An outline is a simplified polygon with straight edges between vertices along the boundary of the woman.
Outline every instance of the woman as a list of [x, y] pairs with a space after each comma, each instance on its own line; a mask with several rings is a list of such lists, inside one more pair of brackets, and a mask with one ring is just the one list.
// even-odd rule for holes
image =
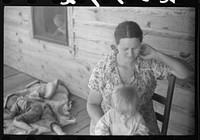
[[108, 56], [100, 60], [95, 67], [90, 78], [88, 86], [89, 86], [90, 90], [89, 96], [87, 102], [87, 109], [88, 113], [91, 118], [90, 130], [90, 134], [93, 135], [95, 125], [103, 115], [105, 113], [111, 108], [111, 97], [114, 87], [121, 85], [134, 86], [143, 94], [138, 94], [139, 100], [137, 106], [137, 108], [143, 117], [148, 128], [149, 128], [150, 134], [155, 135], [161, 134], [158, 127], [157, 122], [153, 108], [153, 103], [151, 98], [153, 94], [156, 87], [157, 79], [166, 79], [170, 74], [174, 74], [178, 78], [185, 79], [193, 75], [193, 71], [189, 65], [178, 59], [163, 53], [146, 44], [141, 44], [143, 39], [143, 34], [141, 29], [137, 23], [130, 21], [126, 21], [119, 24], [116, 28], [114, 35], [116, 43], [116, 47], [111, 52]]

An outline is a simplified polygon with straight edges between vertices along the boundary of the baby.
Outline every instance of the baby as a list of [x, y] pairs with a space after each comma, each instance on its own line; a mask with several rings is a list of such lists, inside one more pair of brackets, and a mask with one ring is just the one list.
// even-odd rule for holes
[[5, 109], [9, 110], [9, 112], [8, 114], [4, 114], [4, 119], [13, 119], [14, 117], [14, 121], [13, 124], [18, 127], [22, 129], [27, 130], [27, 134], [36, 134], [38, 130], [37, 129], [30, 126], [29, 123], [34, 123], [40, 120], [44, 119], [45, 122], [48, 127], [49, 127], [59, 135], [65, 135], [65, 133], [59, 125], [54, 113], [52, 110], [51, 106], [41, 101], [30, 98], [27, 96], [20, 96], [16, 94], [12, 94], [8, 96], [4, 106]]
[[111, 109], [106, 113], [102, 117], [98, 122], [96, 125], [95, 130], [95, 135], [148, 135], [148, 129], [145, 124], [144, 120], [137, 110], [136, 111], [137, 98], [137, 94], [136, 90], [132, 87], [130, 87], [118, 86], [114, 91], [112, 95], [113, 107], [112, 109]]
[[66, 30], [65, 21], [63, 15], [59, 14], [57, 14], [55, 15], [53, 20], [55, 25], [56, 25], [57, 29], [54, 33], [54, 35], [59, 35], [57, 34], [66, 35]]

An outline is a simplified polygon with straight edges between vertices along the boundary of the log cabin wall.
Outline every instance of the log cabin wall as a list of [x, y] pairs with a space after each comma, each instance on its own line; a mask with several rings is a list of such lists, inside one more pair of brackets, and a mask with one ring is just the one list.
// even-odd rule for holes
[[[141, 27], [144, 33], [144, 42], [153, 46], [157, 49], [169, 54], [185, 59], [194, 67], [195, 39], [194, 35], [195, 27], [195, 8], [174, 7], [123, 7], [119, 8], [115, 7], [102, 7], [98, 8], [94, 7], [71, 7], [70, 17], [73, 24], [71, 29], [69, 29], [73, 34], [73, 38], [71, 44], [69, 47], [32, 38], [31, 6], [7, 6], [4, 10], [4, 64], [5, 64], [44, 81], [50, 81], [57, 78], [62, 80], [69, 89], [71, 93], [86, 99], [88, 95], [89, 91], [87, 86], [88, 80], [94, 66], [100, 58], [108, 54], [111, 49], [109, 45], [114, 44], [113, 34], [115, 26], [119, 23], [126, 20], [132, 20], [137, 22]], [[177, 80], [173, 99], [168, 132], [169, 135], [190, 135], [195, 133], [195, 102], [194, 81], [190, 79], [191, 80]], [[167, 88], [166, 81], [159, 81], [156, 91], [163, 95], [164, 95]], [[154, 101], [155, 110], [159, 112], [163, 112], [163, 107]]]

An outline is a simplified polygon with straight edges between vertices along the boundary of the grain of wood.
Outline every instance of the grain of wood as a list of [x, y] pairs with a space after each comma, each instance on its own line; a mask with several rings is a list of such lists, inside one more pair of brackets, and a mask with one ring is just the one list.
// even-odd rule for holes
[[[194, 33], [195, 10], [194, 8], [189, 10], [187, 9], [159, 9], [155, 7], [151, 8], [146, 8], [148, 7], [142, 8], [143, 7], [137, 8], [139, 7], [129, 8], [112, 8], [102, 7], [104, 8], [99, 8], [93, 11], [95, 15], [93, 13], [85, 12], [83, 12], [87, 10], [85, 7], [82, 12], [81, 8], [75, 10], [76, 15], [79, 15], [75, 18], [79, 18], [83, 20], [91, 20], [90, 16], [91, 17], [97, 17], [93, 19], [95, 20], [107, 23], [117, 24], [123, 21], [125, 21], [130, 20], [135, 21], [142, 27], [148, 27], [154, 29], [164, 29], [173, 31], [184, 32], [189, 32]], [[89, 17], [88, 19], [81, 17]], [[87, 16], [83, 15], [87, 13]], [[89, 12], [91, 10], [88, 9]], [[148, 23], [150, 23], [150, 27], [149, 25]]]
[[[191, 60], [194, 65], [194, 19], [194, 8], [180, 7], [154, 7], [114, 8], [104, 7], [100, 8], [88, 7], [73, 7], [70, 16], [74, 22], [71, 26], [70, 32], [74, 34], [74, 38], [72, 37], [69, 39], [74, 39], [71, 46], [66, 46], [35, 39], [29, 34], [32, 34], [31, 13], [30, 7], [14, 7], [10, 6], [5, 8], [4, 23], [4, 63], [23, 72], [45, 81], [50, 81], [56, 78], [63, 80], [65, 84], [69, 89], [70, 93], [74, 94], [82, 98], [87, 99], [89, 92], [87, 85], [89, 77], [96, 63], [104, 56], [109, 53], [110, 45], [114, 43], [113, 33], [117, 24], [125, 20], [134, 20], [140, 24], [144, 32], [144, 42], [151, 45], [165, 53], [177, 56], [181, 55], [180, 50], [182, 51], [182, 54], [189, 52], [191, 56]], [[171, 115], [168, 133], [177, 135], [192, 134], [194, 133], [194, 101], [195, 97], [194, 92], [194, 82], [185, 80], [181, 81], [177, 80], [175, 91], [172, 103]], [[85, 117], [85, 121], [79, 117], [80, 124], [76, 124], [69, 133], [74, 134], [85, 132], [90, 119], [87, 118], [84, 101], [77, 99], [74, 102], [74, 106], [78, 110], [73, 112], [77, 116], [83, 111], [85, 111], [85, 115], [81, 114]], [[156, 90], [161, 95], [165, 95], [166, 87], [166, 83], [162, 82], [158, 82], [158, 87]], [[162, 111], [161, 105], [155, 103], [157, 111]]]
[[5, 78], [19, 74], [20, 72], [14, 69], [12, 69], [8, 66], [4, 65], [4, 70], [3, 75], [4, 73], [4, 78]]

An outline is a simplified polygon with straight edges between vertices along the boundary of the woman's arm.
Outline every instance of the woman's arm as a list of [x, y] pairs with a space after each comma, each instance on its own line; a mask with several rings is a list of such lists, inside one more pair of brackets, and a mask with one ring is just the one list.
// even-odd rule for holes
[[158, 50], [155, 57], [157, 58], [155, 59], [164, 63], [172, 69], [171, 73], [175, 75], [177, 77], [181, 79], [186, 79], [191, 77], [194, 76], [194, 73], [191, 67], [191, 66], [184, 61], [182, 60], [168, 55], [160, 52]]
[[153, 59], [161, 62], [167, 65], [171, 69], [171, 73], [175, 75], [177, 77], [181, 79], [185, 79], [194, 76], [194, 72], [189, 64], [182, 60], [166, 54], [162, 53], [159, 51], [155, 49], [149, 45], [143, 43], [140, 55], [143, 59]]
[[90, 90], [90, 91], [87, 101], [87, 109], [88, 113], [91, 118], [95, 123], [96, 124], [100, 119], [103, 115], [104, 114], [100, 106], [102, 99], [102, 95], [98, 93], [94, 90]]

